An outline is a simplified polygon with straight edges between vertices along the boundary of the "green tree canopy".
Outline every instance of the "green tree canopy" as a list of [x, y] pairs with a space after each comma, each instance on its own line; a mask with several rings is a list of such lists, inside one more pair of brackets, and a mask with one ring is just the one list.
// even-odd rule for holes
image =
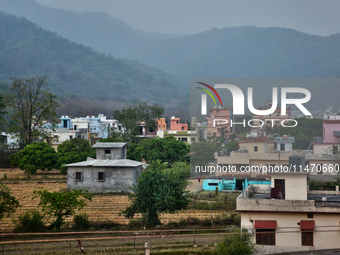
[[235, 141], [229, 141], [226, 147], [228, 152], [230, 152], [235, 151], [239, 149], [238, 143]]
[[89, 142], [83, 139], [79, 138], [73, 138], [73, 139], [65, 141], [61, 144], [58, 146], [57, 151], [56, 158], [57, 156], [57, 168], [59, 168], [61, 174], [66, 174], [67, 172], [67, 167], [63, 166], [65, 164], [69, 164], [84, 161], [89, 157], [95, 157], [96, 153], [94, 149], [90, 146]]
[[157, 137], [158, 138], [145, 139], [141, 141], [135, 148], [132, 144], [133, 150], [128, 150], [128, 155], [131, 159], [140, 161], [142, 158], [148, 162], [159, 160], [163, 163], [171, 164], [178, 161], [188, 161], [188, 157], [186, 155], [188, 154], [189, 150], [188, 146], [184, 142], [177, 140], [174, 136], [169, 136], [162, 139]]
[[122, 139], [126, 142], [133, 142], [138, 140], [137, 135], [141, 135], [141, 128], [140, 126], [143, 121], [145, 124], [145, 129], [148, 130], [152, 129], [154, 130], [157, 126], [155, 119], [160, 118], [165, 110], [161, 107], [155, 104], [153, 105], [149, 105], [144, 102], [137, 105], [125, 107], [121, 111], [117, 110], [113, 113], [115, 119], [117, 119], [122, 125], [123, 130]]
[[44, 142], [38, 143], [33, 143], [27, 146], [16, 154], [12, 154], [10, 157], [11, 164], [14, 166], [18, 166], [20, 169], [25, 171], [25, 173], [32, 174], [36, 174], [38, 169], [43, 170], [52, 170], [56, 165], [56, 153], [54, 149], [48, 144]]
[[174, 171], [171, 169], [164, 170], [164, 165], [158, 160], [150, 165], [148, 169], [143, 172], [138, 180], [137, 185], [133, 186], [133, 193], [129, 197], [131, 204], [123, 213], [127, 218], [132, 218], [137, 213], [141, 213], [143, 222], [146, 227], [152, 227], [160, 224], [159, 214], [164, 213], [175, 213], [175, 212], [186, 208], [190, 201], [190, 192], [186, 190], [187, 181], [181, 177], [180, 171]]
[[76, 213], [76, 209], [78, 211], [83, 208], [87, 205], [86, 200], [92, 201], [92, 196], [88, 192], [80, 190], [74, 189], [67, 189], [61, 192], [50, 192], [45, 189], [35, 190], [33, 199], [40, 197], [40, 201], [39, 206], [42, 206], [42, 211], [55, 218], [51, 224], [51, 228], [56, 230], [60, 230], [64, 223], [66, 218]]
[[281, 136], [284, 135], [288, 135], [292, 137], [295, 137], [295, 141], [293, 144], [293, 148], [303, 150], [307, 149], [310, 144], [315, 136], [322, 136], [323, 132], [322, 130], [323, 120], [314, 118], [315, 119], [311, 119], [304, 117], [300, 118], [296, 118], [297, 123], [298, 123], [296, 127], [290, 128], [292, 127], [284, 127], [280, 126], [279, 131]]
[[191, 167], [196, 166], [205, 166], [210, 162], [215, 160], [214, 154], [217, 150], [217, 147], [213, 144], [209, 142], [205, 141], [201, 141], [201, 142], [192, 143], [190, 146], [190, 161]]
[[0, 185], [0, 220], [11, 215], [11, 214], [15, 212], [16, 208], [20, 207], [19, 202], [13, 195], [12, 197], [11, 192], [9, 188], [5, 185]]
[[14, 77], [11, 87], [11, 92], [6, 96], [6, 103], [16, 111], [11, 117], [16, 124], [11, 126], [10, 131], [15, 133], [19, 133], [25, 144], [28, 145], [42, 137], [45, 138], [51, 137], [47, 129], [43, 128], [43, 121], [48, 120], [53, 124], [56, 124], [56, 109], [58, 105], [56, 100], [56, 96], [48, 92], [47, 88], [48, 86], [46, 76], [33, 76], [29, 78], [18, 78]]

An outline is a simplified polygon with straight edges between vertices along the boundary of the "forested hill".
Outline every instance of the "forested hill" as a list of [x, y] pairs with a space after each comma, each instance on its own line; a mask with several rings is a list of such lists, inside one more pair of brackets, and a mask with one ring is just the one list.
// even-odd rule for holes
[[324, 36], [309, 35], [292, 29], [278, 28], [261, 28], [248, 26], [218, 29], [215, 28], [198, 34], [177, 36], [168, 36], [142, 32], [131, 27], [122, 21], [111, 17], [105, 13], [79, 13], [42, 6], [33, 0], [0, 0], [0, 9], [29, 19], [43, 27], [73, 41], [89, 46], [99, 52], [111, 53], [115, 57], [122, 57], [136, 60], [161, 69], [178, 77], [188, 84], [189, 79], [193, 77], [269, 77], [273, 78], [282, 77], [288, 78], [297, 77], [321, 78], [326, 77], [340, 77], [340, 35]]
[[170, 36], [149, 32], [144, 32], [133, 28], [124, 22], [118, 19], [110, 17], [106, 12], [94, 12], [78, 13], [62, 9], [57, 9], [40, 5], [34, 0], [0, 0], [0, 10], [20, 16], [26, 17], [29, 20], [50, 31], [55, 32], [63, 37], [90, 47], [95, 50], [104, 53], [109, 53], [116, 57], [130, 58], [141, 52], [145, 47], [153, 42], [163, 38], [169, 38]]
[[164, 80], [166, 76], [163, 72], [159, 79], [154, 78], [150, 73], [144, 70], [141, 66], [103, 54], [99, 54], [90, 48], [77, 43], [72, 42], [42, 28], [24, 18], [20, 18], [1, 12], [0, 13], [0, 80], [9, 81], [11, 77], [16, 76], [44, 75], [48, 76], [48, 80], [52, 91], [59, 95], [66, 96], [75, 95], [88, 98], [95, 100], [107, 100], [124, 101], [131, 98], [137, 98], [143, 101], [152, 102], [159, 102], [161, 97], [163, 103], [169, 102], [177, 96], [177, 85]]
[[308, 77], [313, 78], [336, 77], [340, 70], [340, 34], [325, 37], [306, 34], [292, 29], [278, 28], [261, 28], [248, 26], [231, 28], [214, 29], [198, 34], [164, 40], [157, 43], [148, 49], [141, 52], [138, 58], [143, 60], [147, 64], [155, 66], [180, 77], [243, 77], [300, 78]]

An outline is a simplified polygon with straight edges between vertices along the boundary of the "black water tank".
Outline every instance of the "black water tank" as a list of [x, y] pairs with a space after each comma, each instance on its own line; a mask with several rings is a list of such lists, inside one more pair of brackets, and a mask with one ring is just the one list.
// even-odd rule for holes
[[299, 172], [301, 171], [300, 167], [300, 165], [302, 169], [302, 158], [300, 156], [296, 155], [291, 155], [293, 156], [289, 156], [289, 160], [290, 172]]

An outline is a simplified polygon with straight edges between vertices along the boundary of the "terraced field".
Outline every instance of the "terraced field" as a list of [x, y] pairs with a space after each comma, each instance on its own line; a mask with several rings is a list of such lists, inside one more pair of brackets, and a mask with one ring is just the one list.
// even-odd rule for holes
[[[57, 191], [66, 188], [66, 180], [56, 180], [57, 177], [63, 178], [52, 172], [48, 173], [50, 180], [43, 179], [41, 173], [27, 181], [22, 179], [26, 178], [22, 171], [13, 169], [13, 171], [5, 170], [0, 172], [0, 179], [11, 189], [12, 193], [19, 201], [22, 206], [17, 211], [12, 217], [12, 218], [16, 218], [16, 216], [23, 213], [28, 210], [38, 209], [39, 198], [32, 200], [33, 195], [33, 191], [42, 188], [48, 189], [50, 191]], [[128, 197], [124, 195], [94, 195], [92, 201], [88, 202], [88, 206], [83, 209], [82, 212], [86, 212], [89, 216], [90, 221], [108, 222], [109, 221], [116, 223], [128, 223], [128, 220], [124, 216], [120, 215], [122, 210], [124, 210], [129, 204]], [[211, 217], [209, 211], [191, 210], [185, 210], [187, 211], [182, 211], [177, 214], [165, 214], [161, 216], [162, 223], [177, 222], [182, 219], [195, 218], [203, 219]], [[0, 223], [0, 232], [11, 232], [15, 228], [11, 218], [4, 218]], [[213, 211], [213, 217], [220, 216], [222, 215], [222, 211]], [[3, 176], [5, 172], [8, 178], [8, 179], [4, 181]], [[68, 221], [72, 221], [73, 219], [69, 217]], [[19, 175], [19, 180], [16, 179]]]

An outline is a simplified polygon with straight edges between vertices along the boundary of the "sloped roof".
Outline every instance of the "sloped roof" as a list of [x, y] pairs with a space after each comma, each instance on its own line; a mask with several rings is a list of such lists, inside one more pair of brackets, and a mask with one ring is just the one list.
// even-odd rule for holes
[[121, 148], [125, 146], [127, 144], [125, 143], [109, 142], [97, 142], [94, 146], [93, 144], [93, 148]]
[[86, 161], [69, 164], [64, 165], [64, 166], [69, 167], [86, 167], [90, 166], [95, 167], [136, 167], [146, 164], [144, 163], [127, 159], [105, 159], [107, 160], [99, 159], [90, 159]]

